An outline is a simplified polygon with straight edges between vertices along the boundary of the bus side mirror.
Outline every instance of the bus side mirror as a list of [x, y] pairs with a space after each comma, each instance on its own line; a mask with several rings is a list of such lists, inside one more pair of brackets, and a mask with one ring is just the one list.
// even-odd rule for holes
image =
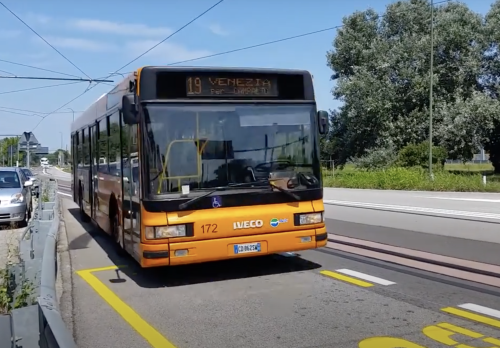
[[132, 95], [125, 95], [122, 99], [122, 110], [123, 120], [125, 124], [129, 125], [133, 125], [138, 123], [138, 116], [134, 101]]
[[317, 114], [318, 119], [319, 133], [322, 134], [327, 134], [328, 132], [328, 113], [325, 111], [318, 111]]

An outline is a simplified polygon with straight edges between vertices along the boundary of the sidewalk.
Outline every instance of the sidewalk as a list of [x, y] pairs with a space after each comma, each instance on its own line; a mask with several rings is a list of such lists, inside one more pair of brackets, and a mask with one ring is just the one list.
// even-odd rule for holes
[[[61, 312], [66, 325], [71, 330], [79, 348], [108, 347], [126, 347], [149, 348], [149, 344], [131, 328], [103, 298], [78, 272], [79, 271], [116, 267], [112, 260], [118, 257], [105, 233], [96, 229], [89, 223], [82, 223], [79, 218], [79, 208], [71, 199], [62, 198], [61, 203], [63, 225], [59, 236], [58, 249], [61, 258], [60, 265], [61, 281], [63, 288], [60, 304]], [[109, 277], [114, 278], [115, 271], [109, 271]], [[105, 283], [109, 285], [111, 281], [106, 278]], [[118, 264], [127, 264], [126, 259]]]

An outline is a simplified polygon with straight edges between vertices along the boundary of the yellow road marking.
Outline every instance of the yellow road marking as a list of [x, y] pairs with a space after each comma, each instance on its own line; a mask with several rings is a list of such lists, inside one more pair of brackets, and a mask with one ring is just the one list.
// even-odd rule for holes
[[484, 336], [483, 334], [472, 331], [465, 328], [448, 323], [439, 323], [441, 324], [437, 324], [437, 326], [453, 331], [460, 334], [474, 338], [480, 338]]
[[319, 272], [326, 276], [330, 277], [347, 282], [353, 284], [363, 287], [371, 287], [374, 285], [373, 284], [354, 278], [338, 273], [330, 271], [324, 270]]
[[155, 348], [177, 348], [163, 336], [153, 327], [149, 324], [137, 313], [129, 306], [124, 302], [92, 273], [93, 272], [108, 270], [114, 270], [119, 267], [114, 266], [106, 267], [79, 271], [75, 272], [80, 276], [127, 322], [131, 326], [147, 341]]
[[447, 308], [442, 308], [441, 310], [447, 313], [462, 317], [470, 320], [478, 322], [495, 327], [500, 328], [500, 321], [481, 315], [480, 315], [459, 309], [458, 309], [451, 307], [445, 307]]
[[97, 268], [81, 270], [76, 272], [76, 273], [83, 272], [87, 272], [91, 273], [103, 271], [114, 270], [119, 268], [123, 268], [125, 266], [109, 266], [105, 267]]

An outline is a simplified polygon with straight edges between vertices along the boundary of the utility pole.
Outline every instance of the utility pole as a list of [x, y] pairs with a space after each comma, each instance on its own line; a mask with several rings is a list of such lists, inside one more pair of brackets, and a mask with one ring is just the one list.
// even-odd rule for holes
[[26, 166], [29, 170], [30, 166], [30, 142], [28, 137], [27, 142], [27, 166]]
[[434, 180], [433, 169], [432, 170], [433, 160], [432, 148], [433, 146], [433, 77], [434, 43], [434, 9], [433, 0], [431, 0], [431, 13], [430, 36], [430, 79], [429, 102], [429, 174], [432, 181]]
[[27, 144], [26, 154], [27, 154], [26, 162], [26, 166], [29, 170], [30, 166], [30, 144], [31, 132], [24, 132], [24, 136], [26, 140]]

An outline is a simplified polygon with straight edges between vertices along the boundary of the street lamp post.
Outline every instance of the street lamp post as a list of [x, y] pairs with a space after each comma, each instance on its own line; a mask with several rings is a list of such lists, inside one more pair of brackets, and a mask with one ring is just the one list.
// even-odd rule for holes
[[430, 37], [430, 79], [429, 102], [429, 171], [430, 179], [433, 180], [434, 178], [432, 166], [433, 162], [432, 148], [433, 146], [433, 80], [434, 46], [434, 9], [433, 0], [431, 0], [431, 4]]
[[73, 118], [73, 122], [74, 122], [75, 116], [75, 111], [71, 108], [66, 108], [71, 111], [72, 111]]
[[58, 161], [59, 166], [62, 166], [63, 162], [62, 164], [62, 157], [63, 141], [63, 132], [59, 132], [61, 136], [61, 143], [60, 150], [58, 152]]

